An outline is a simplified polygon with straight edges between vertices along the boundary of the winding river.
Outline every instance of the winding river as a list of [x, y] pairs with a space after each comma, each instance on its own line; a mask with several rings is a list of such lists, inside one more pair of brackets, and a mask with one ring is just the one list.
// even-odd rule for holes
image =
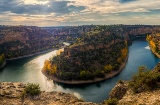
[[45, 59], [49, 59], [51, 56], [55, 56], [57, 50], [44, 54], [42, 54], [37, 56], [16, 60], [7, 62], [7, 66], [2, 70], [0, 72], [0, 82], [11, 82], [36, 83], [40, 84], [41, 89], [47, 91], [59, 91], [73, 94], [79, 98], [81, 98], [85, 100], [85, 101], [100, 102], [107, 98], [109, 93], [114, 86], [118, 80], [130, 80], [135, 73], [136, 73], [139, 66], [144, 65], [151, 69], [160, 61], [155, 55], [153, 55], [149, 48], [148, 43], [144, 40], [136, 40], [137, 41], [133, 41], [132, 45], [129, 48], [129, 57], [126, 66], [120, 74], [113, 78], [106, 80], [105, 81], [93, 84], [80, 86], [75, 86], [60, 84], [55, 83], [52, 81], [47, 79], [41, 72], [43, 65]]

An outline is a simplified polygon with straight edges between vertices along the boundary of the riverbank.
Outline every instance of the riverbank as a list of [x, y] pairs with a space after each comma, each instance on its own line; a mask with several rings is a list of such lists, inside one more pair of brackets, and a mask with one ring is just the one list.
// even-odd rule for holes
[[61, 48], [56, 48], [43, 51], [34, 53], [35, 54], [31, 54], [23, 56], [15, 57], [17, 58], [6, 59], [6, 61], [18, 60], [19, 59], [26, 58], [38, 55], [42, 54], [53, 51], [54, 50], [56, 50], [64, 47], [59, 47]]
[[155, 51], [154, 50], [149, 44], [149, 46], [150, 48], [153, 54], [154, 54], [159, 58], [160, 58], [160, 54], [159, 54]]
[[111, 72], [112, 73], [106, 74], [104, 78], [96, 78], [93, 80], [87, 80], [73, 81], [75, 80], [69, 81], [65, 80], [61, 80], [57, 78], [52, 75], [48, 75], [46, 72], [45, 73], [43, 69], [42, 72], [48, 79], [54, 80], [52, 81], [66, 84], [76, 85], [85, 84], [95, 83], [106, 80], [107, 79], [111, 78], [117, 75], [122, 71], [126, 64], [128, 60], [128, 54], [125, 60], [120, 67], [119, 70]]

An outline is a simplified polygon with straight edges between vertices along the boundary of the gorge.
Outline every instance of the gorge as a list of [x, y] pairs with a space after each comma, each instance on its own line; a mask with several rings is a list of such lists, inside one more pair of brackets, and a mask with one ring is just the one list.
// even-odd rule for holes
[[86, 101], [97, 102], [101, 102], [108, 97], [108, 95], [111, 90], [114, 86], [118, 80], [130, 80], [133, 74], [137, 73], [137, 70], [139, 66], [145, 65], [151, 69], [159, 62], [159, 59], [154, 55], [152, 53], [149, 49], [148, 44], [145, 40], [145, 39], [141, 40], [135, 40], [129, 48], [129, 57], [126, 66], [120, 74], [113, 78], [97, 83], [81, 86], [82, 87], [76, 86], [71, 86], [63, 84], [59, 84], [49, 80], [47, 80], [41, 72], [41, 70], [43, 66], [44, 60], [49, 58], [51, 56], [56, 54], [56, 51], [32, 57], [21, 59], [14, 61], [10, 61], [6, 63], [8, 63], [4, 69], [0, 71], [0, 81], [3, 82], [3, 81], [7, 82], [21, 82], [26, 83], [30, 82], [35, 83], [39, 83], [42, 90], [51, 91], [60, 91], [62, 92], [75, 94], [76, 96], [85, 100]]

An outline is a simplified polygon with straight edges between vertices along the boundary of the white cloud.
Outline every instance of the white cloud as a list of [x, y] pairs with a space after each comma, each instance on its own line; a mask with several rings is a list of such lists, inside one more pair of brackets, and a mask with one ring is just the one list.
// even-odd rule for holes
[[47, 0], [23, 0], [25, 4], [46, 4], [50, 1]]
[[85, 6], [86, 8], [87, 9], [82, 12], [89, 11], [93, 12], [110, 13], [127, 12], [149, 12], [150, 9], [156, 9], [154, 8], [159, 9], [160, 7], [159, 8], [160, 3], [160, 0], [153, 0], [155, 1], [149, 0], [142, 0], [131, 2], [124, 3], [120, 3], [119, 0], [73, 0], [74, 2], [69, 3], [69, 5], [80, 6]]
[[[160, 24], [159, 18], [160, 16], [158, 13], [154, 14], [152, 10], [159, 9], [160, 9], [160, 0], [140, 0], [129, 2], [121, 3], [120, 0], [22, 0], [23, 6], [27, 6], [23, 9], [20, 5], [21, 11], [20, 9], [15, 7], [15, 10], [11, 10], [12, 5], [10, 3], [9, 8], [1, 8], [6, 10], [2, 11], [1, 10], [0, 19], [1, 17], [0, 24], [8, 24], [9, 22], [12, 24], [22, 24], [31, 25], [33, 24], [41, 26], [46, 25], [44, 26], [59, 25], [63, 25], [83, 24], [115, 24], [122, 24], [133, 23], [145, 24], [143, 23], [149, 24], [153, 23]], [[150, 14], [152, 15], [147, 15]]]

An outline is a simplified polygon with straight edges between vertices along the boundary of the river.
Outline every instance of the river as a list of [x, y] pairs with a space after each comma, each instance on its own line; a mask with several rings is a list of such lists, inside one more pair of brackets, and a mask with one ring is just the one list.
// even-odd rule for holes
[[159, 62], [159, 59], [154, 55], [152, 53], [149, 48], [148, 43], [144, 40], [135, 40], [137, 41], [133, 41], [132, 45], [129, 48], [129, 57], [126, 66], [120, 74], [113, 78], [106, 80], [102, 82], [92, 84], [88, 85], [75, 86], [60, 84], [55, 83], [51, 80], [47, 80], [47, 79], [41, 72], [44, 62], [45, 59], [49, 59], [49, 57], [57, 55], [56, 54], [57, 50], [44, 54], [42, 54], [37, 56], [16, 60], [7, 62], [7, 66], [2, 70], [0, 72], [0, 81], [3, 82], [14, 82], [33, 83], [38, 83], [40, 86], [42, 90], [49, 91], [59, 91], [67, 93], [71, 93], [78, 97], [83, 99], [86, 101], [98, 102], [102, 102], [104, 99], [108, 98], [108, 95], [111, 90], [115, 85], [118, 80], [130, 80], [135, 73], [137, 73], [137, 70], [139, 66], [144, 65], [151, 69]]

